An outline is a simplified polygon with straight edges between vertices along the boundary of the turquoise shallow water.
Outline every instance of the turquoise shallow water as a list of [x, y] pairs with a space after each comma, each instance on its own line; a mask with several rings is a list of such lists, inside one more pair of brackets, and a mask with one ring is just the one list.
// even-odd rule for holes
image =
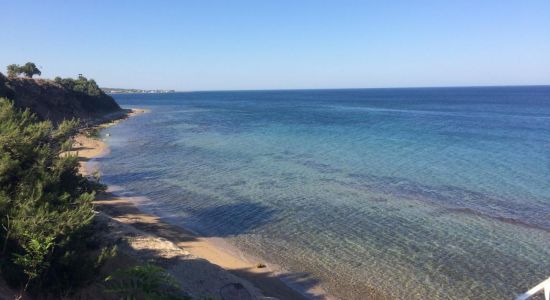
[[116, 95], [116, 99], [122, 106], [146, 108], [152, 111], [108, 129], [112, 153], [99, 160], [104, 180], [151, 199], [146, 208], [157, 212], [170, 220], [207, 236], [222, 237], [242, 250], [283, 267], [288, 273], [288, 281], [299, 281], [304, 286], [320, 283], [333, 295], [346, 299], [366, 299], [369, 295], [403, 299], [509, 299], [550, 276], [550, 87], [503, 87], [499, 88], [459, 88], [217, 92], [135, 95]]

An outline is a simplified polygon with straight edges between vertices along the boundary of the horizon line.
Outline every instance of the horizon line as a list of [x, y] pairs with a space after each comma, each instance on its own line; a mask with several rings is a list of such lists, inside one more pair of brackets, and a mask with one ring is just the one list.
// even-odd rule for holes
[[[467, 88], [494, 88], [501, 87], [499, 88], [514, 87], [550, 87], [550, 83], [548, 84], [521, 84], [499, 85], [471, 85], [427, 86], [412, 86], [390, 87], [346, 87], [324, 88], [281, 88], [249, 89], [228, 89], [196, 90], [186, 90], [166, 89], [152, 88], [154, 89], [134, 88], [112, 88], [110, 89], [142, 90], [174, 90], [174, 93], [210, 92], [243, 92], [266, 91], [303, 91], [326, 90], [365, 90], [388, 89], [422, 89]], [[111, 88], [104, 88], [107, 89]]]

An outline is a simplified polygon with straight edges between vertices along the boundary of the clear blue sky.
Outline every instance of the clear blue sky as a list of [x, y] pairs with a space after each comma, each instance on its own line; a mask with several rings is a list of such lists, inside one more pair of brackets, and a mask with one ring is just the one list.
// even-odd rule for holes
[[253, 1], [114, 1], [0, 0], [2, 28], [0, 35], [0, 69], [11, 63], [36, 62], [43, 70], [43, 77], [74, 76], [79, 73], [96, 79], [101, 86], [136, 88], [159, 88], [184, 90], [256, 89], [434, 86], [550, 84], [550, 0], [502, 0], [350, 1], [257, 0]]

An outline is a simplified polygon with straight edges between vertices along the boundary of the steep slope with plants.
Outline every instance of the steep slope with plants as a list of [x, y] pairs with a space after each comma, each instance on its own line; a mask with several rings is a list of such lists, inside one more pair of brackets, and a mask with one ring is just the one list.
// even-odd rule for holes
[[56, 124], [58, 124], [65, 120], [76, 118], [84, 122], [93, 120], [110, 113], [122, 112], [122, 110], [112, 97], [105, 94], [98, 86], [94, 80], [89, 80], [82, 76], [76, 79], [67, 78], [65, 79], [58, 78], [52, 80], [25, 78], [15, 76], [7, 77], [0, 73], [0, 96], [12, 100], [16, 108], [28, 108], [42, 120], [49, 120]]

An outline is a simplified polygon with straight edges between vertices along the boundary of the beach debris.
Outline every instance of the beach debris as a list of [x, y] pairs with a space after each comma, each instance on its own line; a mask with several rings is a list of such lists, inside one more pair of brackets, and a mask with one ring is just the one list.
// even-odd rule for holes
[[256, 268], [264, 268], [267, 266], [265, 264], [261, 263], [257, 263], [256, 266]]

